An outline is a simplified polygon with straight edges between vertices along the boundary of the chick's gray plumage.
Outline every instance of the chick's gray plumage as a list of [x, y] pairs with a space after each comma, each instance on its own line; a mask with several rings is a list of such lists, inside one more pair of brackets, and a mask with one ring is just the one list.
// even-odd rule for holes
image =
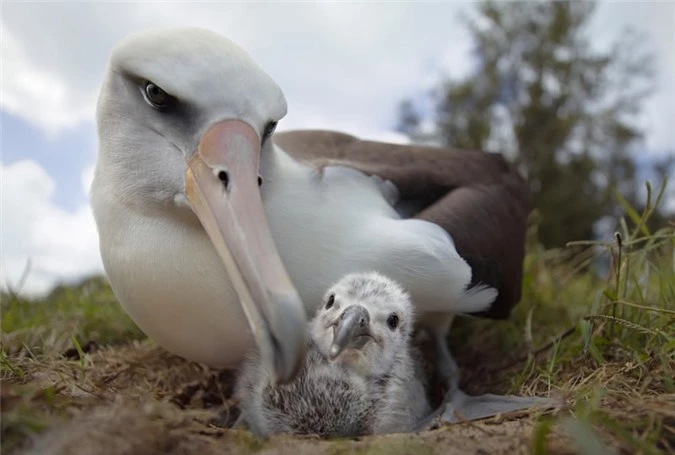
[[246, 397], [240, 402], [243, 418], [254, 433], [261, 435], [277, 433], [317, 434], [325, 437], [359, 435], [372, 433], [374, 401], [370, 397], [367, 384], [351, 375], [343, 368], [330, 364], [328, 360], [317, 348], [314, 344], [310, 342], [305, 363], [297, 377], [291, 383], [272, 386], [271, 378], [262, 368], [257, 358], [247, 363], [240, 381], [239, 394]]
[[[379, 433], [410, 431], [429, 411], [418, 356], [411, 344], [411, 337], [414, 321], [413, 307], [408, 296], [398, 284], [376, 273], [347, 275], [328, 291], [314, 317], [309, 323], [311, 337], [305, 361], [297, 377], [291, 383], [273, 385], [272, 378], [263, 368], [259, 359], [254, 355], [243, 365], [236, 391], [242, 413], [242, 418], [254, 433], [265, 436], [275, 433], [315, 434], [327, 437], [352, 436]], [[331, 348], [335, 343], [335, 334], [348, 308], [361, 305], [369, 314], [368, 342], [359, 341], [354, 345], [345, 347], [336, 357], [331, 359]]]

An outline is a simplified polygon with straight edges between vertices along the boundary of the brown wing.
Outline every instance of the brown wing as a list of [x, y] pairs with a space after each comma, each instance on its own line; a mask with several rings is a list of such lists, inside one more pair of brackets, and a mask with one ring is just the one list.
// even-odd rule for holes
[[370, 175], [377, 175], [394, 183], [401, 193], [402, 204], [415, 208], [410, 216], [435, 223], [447, 230], [453, 238], [459, 253], [471, 265], [473, 272], [472, 284], [485, 283], [497, 288], [500, 293], [492, 308], [479, 316], [501, 319], [507, 318], [521, 297], [521, 293], [526, 223], [531, 207], [526, 183], [501, 155], [477, 151], [450, 149], [422, 146], [400, 145], [361, 140], [345, 134], [327, 131], [294, 131], [274, 134], [274, 142], [296, 159], [321, 167], [331, 164], [350, 166]]

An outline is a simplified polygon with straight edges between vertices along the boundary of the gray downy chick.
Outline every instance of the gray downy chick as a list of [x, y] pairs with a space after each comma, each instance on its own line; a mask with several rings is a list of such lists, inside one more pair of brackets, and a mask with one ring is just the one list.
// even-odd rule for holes
[[272, 377], [262, 366], [258, 358], [254, 356], [243, 365], [235, 393], [242, 411], [241, 419], [256, 435], [265, 436], [276, 433], [315, 434], [325, 437], [340, 437], [382, 433], [411, 431], [430, 410], [422, 381], [423, 373], [417, 361], [418, 356], [412, 345], [414, 318], [413, 306], [407, 293], [395, 282], [377, 273], [359, 273], [345, 276], [326, 293], [314, 317], [309, 323], [310, 341], [305, 362], [296, 378], [291, 383], [274, 385]]

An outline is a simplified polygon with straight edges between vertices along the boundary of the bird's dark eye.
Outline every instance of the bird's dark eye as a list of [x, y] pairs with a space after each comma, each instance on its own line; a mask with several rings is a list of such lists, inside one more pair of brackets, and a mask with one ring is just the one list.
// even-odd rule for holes
[[325, 306], [325, 309], [329, 309], [334, 306], [334, 301], [335, 297], [332, 293], [329, 297]]
[[146, 82], [144, 90], [145, 97], [148, 103], [157, 108], [161, 108], [166, 106], [169, 102], [171, 98], [165, 91], [155, 84], [151, 82]]
[[262, 142], [264, 142], [273, 134], [275, 130], [277, 125], [277, 121], [270, 121], [266, 126], [264, 131], [263, 134]]
[[390, 314], [387, 320], [387, 324], [391, 330], [392, 330], [396, 329], [399, 323], [399, 317], [395, 314]]

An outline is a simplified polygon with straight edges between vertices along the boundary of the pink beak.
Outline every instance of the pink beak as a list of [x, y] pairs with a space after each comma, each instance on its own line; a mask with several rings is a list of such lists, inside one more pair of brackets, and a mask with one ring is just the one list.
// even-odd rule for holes
[[228, 120], [212, 125], [201, 138], [197, 151], [188, 161], [186, 176], [186, 193], [190, 203], [224, 263], [229, 277], [238, 295], [263, 360], [274, 372], [278, 382], [287, 382], [295, 376], [304, 357], [307, 341], [306, 315], [303, 304], [284, 267], [269, 229], [258, 184], [258, 171], [261, 148], [259, 137], [250, 125], [238, 120]]

